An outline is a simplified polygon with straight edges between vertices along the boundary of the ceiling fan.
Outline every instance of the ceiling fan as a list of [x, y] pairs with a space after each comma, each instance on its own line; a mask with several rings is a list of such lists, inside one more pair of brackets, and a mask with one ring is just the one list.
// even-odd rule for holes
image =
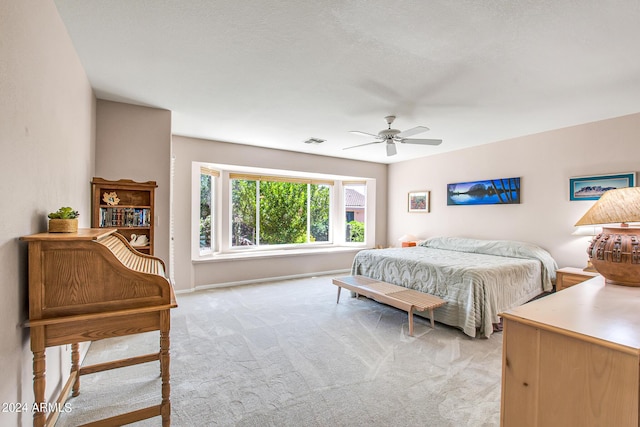
[[442, 143], [442, 139], [412, 139], [407, 137], [428, 131], [430, 129], [423, 126], [419, 126], [403, 131], [391, 128], [391, 125], [396, 117], [391, 115], [384, 118], [388, 124], [388, 129], [381, 130], [377, 135], [365, 132], [357, 131], [349, 131], [352, 133], [376, 138], [378, 141], [371, 142], [354, 146], [343, 148], [348, 149], [385, 142], [386, 146], [387, 156], [392, 156], [398, 153], [394, 142], [413, 144], [432, 145], [438, 145]]

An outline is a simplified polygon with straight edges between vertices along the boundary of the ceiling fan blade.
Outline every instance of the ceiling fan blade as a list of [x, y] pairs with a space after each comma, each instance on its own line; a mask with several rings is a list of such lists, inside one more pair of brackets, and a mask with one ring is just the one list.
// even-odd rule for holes
[[443, 142], [442, 141], [441, 139], [402, 139], [398, 142], [412, 144], [433, 145], [439, 145]]
[[351, 133], [363, 136], [378, 138], [378, 135], [365, 132], [359, 131], [350, 131], [350, 133]]
[[383, 141], [376, 141], [368, 143], [343, 148], [343, 150], [360, 147], [368, 145], [381, 143]]
[[427, 127], [422, 126], [418, 126], [416, 127], [412, 128], [399, 133], [399, 134], [395, 135], [400, 138], [403, 138], [411, 136], [431, 130]]

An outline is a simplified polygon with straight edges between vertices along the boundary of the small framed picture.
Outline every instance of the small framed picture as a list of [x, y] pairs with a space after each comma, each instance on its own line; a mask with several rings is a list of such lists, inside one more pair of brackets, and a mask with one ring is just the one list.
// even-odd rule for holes
[[410, 192], [408, 195], [408, 212], [412, 212], [425, 213], [429, 212], [430, 202], [430, 191], [419, 191], [417, 192]]
[[603, 193], [608, 190], [635, 186], [635, 173], [622, 173], [616, 174], [578, 177], [570, 178], [570, 201], [581, 200], [598, 200]]

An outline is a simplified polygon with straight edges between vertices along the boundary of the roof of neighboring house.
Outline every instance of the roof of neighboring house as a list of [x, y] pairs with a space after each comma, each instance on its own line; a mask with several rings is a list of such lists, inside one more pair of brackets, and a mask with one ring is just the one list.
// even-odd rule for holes
[[350, 208], [365, 208], [365, 198], [364, 194], [360, 193], [357, 191], [352, 189], [346, 188], [345, 191], [345, 207]]

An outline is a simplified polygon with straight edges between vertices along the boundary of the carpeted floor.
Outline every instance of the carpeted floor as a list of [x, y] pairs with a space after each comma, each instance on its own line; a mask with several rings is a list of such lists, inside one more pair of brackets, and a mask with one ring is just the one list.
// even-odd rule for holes
[[[335, 301], [337, 289], [331, 282], [331, 277], [325, 276], [178, 294], [178, 308], [172, 311], [171, 348], [171, 393], [173, 426], [495, 426], [499, 425], [502, 334], [497, 332], [488, 339], [471, 339], [458, 330], [437, 323], [434, 331], [427, 320], [416, 317], [414, 337], [409, 337], [406, 313], [364, 298], [356, 299], [343, 292], [339, 305]], [[72, 411], [62, 414], [56, 426], [74, 426], [103, 417], [159, 403], [160, 395], [158, 362], [83, 376], [80, 396], [70, 399]], [[158, 332], [93, 342], [84, 364], [155, 352], [158, 347]], [[138, 426], [160, 426], [158, 417], [134, 424]]]

